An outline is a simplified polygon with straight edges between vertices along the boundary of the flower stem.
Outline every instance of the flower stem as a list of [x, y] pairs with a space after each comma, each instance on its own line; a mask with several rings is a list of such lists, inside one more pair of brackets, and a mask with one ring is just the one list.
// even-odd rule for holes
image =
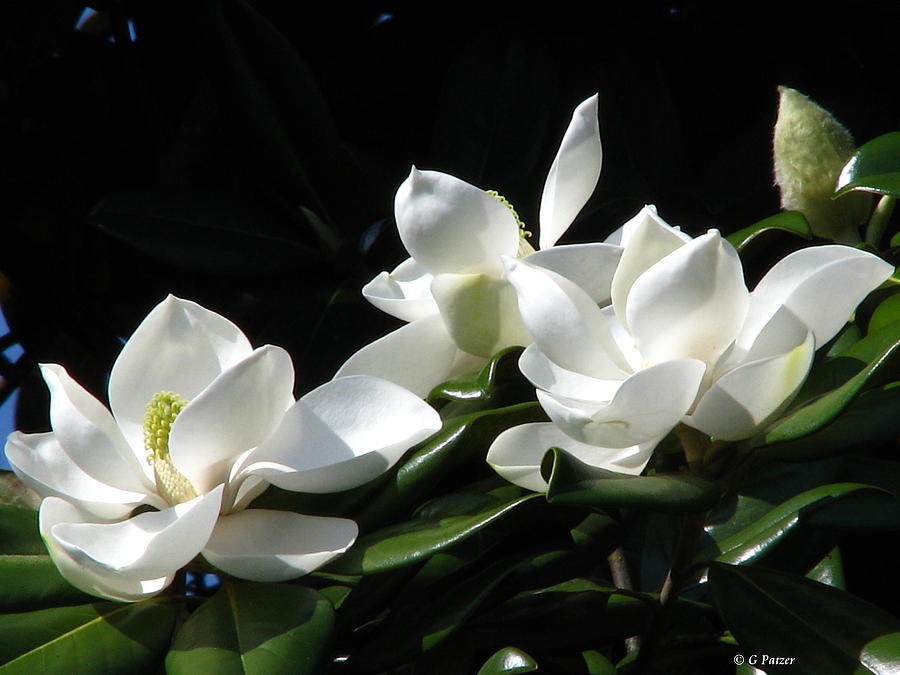
[[867, 227], [865, 240], [869, 244], [878, 249], [885, 230], [894, 210], [895, 202], [895, 197], [888, 195], [883, 195], [878, 202], [871, 216]]
[[[613, 583], [616, 588], [627, 590], [633, 590], [633, 586], [623, 548], [619, 545], [608, 557], [609, 564]], [[630, 654], [640, 649], [640, 637], [636, 635], [625, 639], [626, 654]]]

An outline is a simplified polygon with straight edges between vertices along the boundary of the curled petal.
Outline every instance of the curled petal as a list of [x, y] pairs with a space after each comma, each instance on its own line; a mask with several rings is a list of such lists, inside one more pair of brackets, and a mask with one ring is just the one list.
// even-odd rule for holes
[[747, 319], [738, 341], [739, 346], [748, 347], [781, 306], [787, 307], [812, 330], [817, 348], [832, 338], [846, 322], [857, 305], [892, 274], [894, 268], [875, 255], [839, 244], [805, 248], [788, 255], [774, 266], [759, 283], [752, 293]]
[[519, 368], [523, 375], [536, 387], [558, 397], [597, 402], [611, 400], [620, 386], [622, 379], [599, 379], [571, 371], [559, 366], [541, 352], [537, 344], [532, 344], [520, 355]]
[[523, 322], [542, 352], [554, 362], [565, 369], [602, 379], [620, 379], [630, 367], [611, 334], [608, 320], [586, 292], [567, 279], [551, 271], [534, 266], [525, 261], [506, 258], [507, 278], [517, 292], [519, 309]]
[[371, 375], [396, 383], [421, 397], [425, 396], [436, 386], [457, 374], [456, 365], [460, 352], [447, 330], [440, 315], [436, 314], [408, 324], [365, 346], [350, 357], [339, 369], [335, 378], [353, 375]]
[[525, 259], [531, 264], [554, 272], [568, 279], [587, 292], [593, 301], [601, 306], [609, 303], [611, 299], [611, 283], [623, 251], [621, 247], [603, 243], [590, 243], [555, 246], [528, 255]]
[[303, 515], [290, 512], [259, 509], [249, 509], [221, 517], [202, 555], [212, 564], [232, 576], [254, 581], [277, 582], [299, 577], [317, 569], [342, 553], [354, 543], [358, 532], [356, 522], [346, 519]]
[[646, 362], [659, 363], [670, 359], [687, 358], [699, 359], [712, 366], [736, 338], [746, 316], [749, 294], [744, 284], [741, 264], [733, 247], [716, 232], [712, 231], [682, 246], [646, 271], [635, 281], [628, 296], [627, 324]]
[[598, 118], [598, 95], [594, 94], [577, 106], [547, 176], [542, 195], [540, 211], [540, 249], [547, 249], [552, 247], [569, 226], [592, 194], [598, 181], [602, 164], [602, 150]]
[[409, 176], [397, 191], [395, 199], [395, 215], [401, 239], [412, 257], [430, 273], [484, 273], [499, 276], [502, 271], [500, 255], [515, 255], [519, 244], [519, 227], [511, 211], [497, 199], [480, 189], [450, 175], [435, 171], [420, 171], [413, 167]]
[[169, 446], [173, 464], [192, 484], [197, 491], [201, 493], [226, 480], [230, 467], [240, 454], [264, 441], [276, 428], [285, 412], [294, 402], [292, 390], [294, 379], [293, 366], [289, 355], [280, 347], [266, 345], [221, 374], [212, 384], [187, 405], [172, 425]]
[[507, 281], [483, 274], [438, 274], [432, 282], [432, 292], [446, 327], [457, 347], [468, 353], [487, 358], [503, 348], [531, 343], [531, 337], [520, 319], [515, 291]]
[[372, 304], [383, 311], [405, 321], [412, 321], [437, 313], [437, 307], [431, 294], [431, 281], [434, 277], [414, 260], [410, 258], [397, 266], [391, 273], [382, 272], [362, 288], [362, 294]]
[[109, 396], [112, 413], [132, 448], [143, 449], [143, 422], [146, 405], [154, 394], [164, 391], [172, 391], [190, 401], [225, 370], [250, 355], [252, 349], [248, 340], [235, 325], [223, 317], [194, 303], [170, 296], [149, 313], [126, 343], [110, 373]]
[[15, 473], [30, 487], [43, 497], [54, 496], [79, 502], [82, 508], [101, 518], [120, 518], [125, 516], [141, 503], [149, 503], [158, 506], [163, 504], [157, 497], [140, 492], [122, 490], [100, 480], [80, 465], [82, 458], [77, 455], [73, 457], [58, 441], [57, 435], [52, 432], [37, 434], [26, 434], [16, 431], [9, 435], [6, 446], [6, 455]]
[[815, 350], [814, 339], [811, 332], [806, 331], [805, 339], [797, 346], [783, 353], [747, 363], [732, 370], [716, 380], [701, 398], [692, 414], [684, 422], [717, 439], [731, 441], [749, 438], [763, 428], [786, 408], [798, 391], [810, 369]]
[[658, 216], [655, 206], [646, 204], [641, 211], [607, 239], [607, 243], [621, 243], [624, 249], [618, 266], [614, 270], [614, 276], [611, 283], [611, 300], [617, 317], [627, 327], [626, 313], [628, 297], [632, 286], [639, 276], [666, 256], [690, 241], [690, 237], [670, 226]]
[[50, 532], [59, 524], [88, 523], [96, 522], [94, 518], [69, 502], [50, 496], [41, 503], [39, 519], [39, 527], [52, 559], [62, 575], [71, 584], [84, 592], [116, 601], [132, 602], [142, 600], [157, 594], [172, 582], [174, 575], [168, 575], [154, 578], [136, 579], [126, 578], [113, 573], [98, 573], [80, 563], [64, 548], [58, 545]]
[[698, 360], [682, 359], [667, 362], [639, 371], [624, 381], [608, 403], [588, 402], [557, 398], [538, 389], [537, 398], [552, 421], [571, 437], [589, 445], [611, 448], [624, 448], [649, 442], [664, 436], [678, 423], [694, 403], [705, 371], [705, 365]]
[[108, 523], [84, 522], [60, 522], [49, 528], [48, 535], [54, 545], [60, 547], [75, 562], [104, 577], [115, 576], [135, 581], [169, 576], [192, 560], [205, 546], [214, 528], [220, 509], [223, 487], [219, 486], [209, 493], [161, 511], [146, 512], [120, 522]]
[[530, 423], [507, 429], [496, 438], [488, 452], [487, 461], [503, 478], [523, 488], [544, 493], [548, 487], [539, 470], [545, 453], [552, 447], [560, 448], [593, 466], [622, 473], [639, 474], [647, 464], [659, 439], [640, 445], [617, 449], [604, 448], [579, 442], [566, 435], [552, 423]]
[[242, 461], [242, 473], [259, 476], [283, 489], [315, 493], [336, 492], [353, 488], [375, 478], [393, 465], [407, 449], [440, 429], [441, 423], [438, 413], [412, 393], [388, 381], [366, 376], [354, 376], [335, 379], [308, 393], [287, 412], [276, 433]]

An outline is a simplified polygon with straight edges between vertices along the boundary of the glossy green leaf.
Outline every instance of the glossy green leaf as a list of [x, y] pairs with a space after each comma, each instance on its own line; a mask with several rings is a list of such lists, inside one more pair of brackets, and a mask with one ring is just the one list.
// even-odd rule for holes
[[807, 240], [811, 240], [813, 235], [808, 223], [803, 214], [798, 211], [784, 211], [771, 216], [727, 236], [727, 240], [741, 253], [752, 241], [765, 232], [782, 231], [801, 237]]
[[839, 176], [834, 197], [838, 197], [855, 190], [896, 196], [900, 195], [900, 132], [891, 132], [878, 137], [862, 145], [851, 157], [843, 168]]
[[694, 558], [694, 564], [699, 565], [713, 559], [730, 564], [752, 564], [763, 558], [776, 546], [782, 542], [805, 522], [821, 526], [828, 524], [826, 516], [813, 521], [814, 514], [821, 509], [832, 509], [843, 500], [866, 493], [879, 495], [885, 503], [896, 502], [895, 498], [885, 491], [867, 485], [852, 483], [837, 483], [814, 488], [797, 495], [776, 507], [748, 526], [718, 542], [714, 546], [700, 551]]
[[331, 664], [331, 638], [334, 626], [334, 611], [330, 602], [314, 590], [301, 586], [281, 584], [267, 584], [228, 580], [215, 595], [195, 611], [176, 634], [166, 661], [166, 672], [172, 675], [207, 673], [227, 675], [276, 675], [280, 673], [295, 675], [308, 675], [328, 672]]
[[36, 673], [68, 675], [80, 674], [89, 675], [112, 674], [129, 675], [133, 673], [153, 672], [160, 663], [169, 644], [175, 620], [175, 608], [170, 602], [155, 599], [134, 604], [99, 602], [87, 605], [46, 609], [24, 613], [0, 615], [0, 672], [4, 675], [32, 675]]
[[715, 564], [710, 568], [709, 581], [712, 598], [726, 625], [738, 641], [742, 652], [794, 658], [793, 664], [780, 669], [766, 668], [767, 672], [882, 674], [895, 673], [900, 651], [900, 620], [877, 607], [843, 591], [808, 579], [763, 568]]
[[842, 590], [846, 590], [846, 580], [844, 571], [843, 560], [840, 548], [836, 547], [830, 552], [823, 559], [810, 570], [806, 577], [813, 580]]
[[25, 485], [13, 472], [5, 470], [0, 470], [0, 505], [6, 505], [24, 508], [37, 509], [40, 503], [41, 499], [39, 495]]
[[521, 374], [518, 368], [518, 360], [523, 350], [519, 347], [510, 347], [497, 353], [476, 373], [459, 377], [440, 384], [429, 393], [428, 402], [441, 410], [443, 418], [489, 408], [494, 408], [534, 399], [534, 389]]
[[689, 513], [707, 510], [717, 503], [721, 491], [714, 483], [690, 474], [661, 474], [650, 476], [632, 476], [608, 471], [589, 465], [558, 449], [552, 449], [545, 457], [545, 466], [541, 469], [549, 468], [547, 500], [553, 504], [607, 508], [632, 508], [675, 513]]
[[894, 292], [887, 297], [877, 306], [869, 320], [868, 329], [869, 333], [883, 329], [895, 322], [900, 322], [900, 293]]
[[421, 518], [390, 526], [359, 539], [350, 550], [329, 566], [330, 571], [346, 574], [372, 574], [412, 564], [449, 547], [483, 530], [510, 513], [522, 504], [542, 495], [535, 493], [519, 497], [509, 502], [472, 515], [437, 518]]
[[524, 651], [514, 647], [504, 647], [492, 655], [479, 670], [477, 675], [501, 675], [534, 672], [539, 669], [536, 661]]
[[862, 368], [839, 386], [821, 395], [787, 414], [766, 431], [745, 443], [745, 447], [757, 448], [793, 440], [809, 434], [823, 427], [837, 417], [859, 393], [875, 374], [892, 362], [892, 358], [900, 345], [900, 322], [895, 322], [874, 332], [850, 347], [838, 357], [823, 365], [822, 370], [826, 372], [812, 377], [797, 398], [811, 395], [831, 378], [840, 380], [862, 364]]
[[38, 528], [38, 514], [33, 510], [8, 506], [0, 505], [0, 555], [7, 554], [46, 554], [46, 549], [41, 538]]

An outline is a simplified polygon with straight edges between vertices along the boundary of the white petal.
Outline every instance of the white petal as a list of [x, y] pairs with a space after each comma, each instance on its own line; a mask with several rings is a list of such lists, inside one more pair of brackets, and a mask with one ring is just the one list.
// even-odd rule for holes
[[539, 251], [525, 257], [528, 263], [554, 272], [568, 279], [587, 292], [593, 301], [601, 306], [609, 303], [611, 299], [611, 283], [623, 251], [621, 247], [603, 243], [590, 243], [556, 246]]
[[731, 441], [750, 437], [763, 428], [786, 408], [804, 381], [811, 366], [814, 353], [814, 341], [811, 332], [807, 331], [805, 338], [798, 346], [784, 353], [747, 363], [734, 369], [718, 379], [702, 397], [692, 415], [685, 419], [686, 423], [717, 439]]
[[675, 426], [693, 405], [706, 368], [701, 361], [685, 359], [666, 362], [638, 372], [624, 381], [610, 402], [604, 405], [559, 398], [538, 390], [537, 398], [552, 421], [571, 437], [590, 445], [612, 448], [621, 448], [646, 443], [664, 436]]
[[537, 388], [542, 389], [555, 396], [595, 402], [607, 402], [612, 399], [624, 379], [624, 375], [618, 379], [599, 379], [571, 371], [560, 367], [542, 353], [537, 344], [532, 344], [520, 355], [519, 368], [523, 375]]
[[258, 349], [214, 380], [210, 386], [190, 401], [172, 425], [169, 442], [169, 449], [174, 466], [187, 478], [198, 492], [206, 492], [226, 480], [232, 463], [247, 449], [257, 446], [274, 432], [286, 410], [294, 403], [292, 391], [294, 380], [293, 366], [289, 355], [280, 347], [267, 345]]
[[[624, 249], [611, 284], [611, 296], [614, 309], [619, 320], [626, 326], [626, 312], [628, 295], [635, 280], [647, 270], [666, 256], [690, 241], [690, 237], [670, 226], [658, 216], [654, 205], [647, 205], [606, 241], [618, 243], [619, 240]], [[617, 242], [616, 234], [620, 234]]]
[[373, 479], [395, 464], [408, 448], [436, 432], [441, 426], [440, 415], [417, 396], [393, 383], [369, 376], [352, 376], [333, 380], [308, 393], [287, 412], [277, 432], [242, 461], [242, 473], [260, 476], [283, 489], [315, 493], [337, 492], [359, 486]]
[[430, 273], [484, 273], [499, 276], [502, 271], [500, 255], [515, 255], [519, 242], [519, 227], [511, 211], [497, 199], [478, 188], [450, 175], [435, 171], [419, 171], [413, 168], [409, 176], [397, 191], [395, 199], [395, 215], [401, 239], [412, 257]]
[[588, 464], [613, 471], [635, 475], [641, 472], [649, 460], [658, 439], [641, 445], [618, 449], [605, 448], [582, 443], [572, 439], [551, 423], [531, 423], [510, 428], [501, 433], [492, 444], [487, 455], [487, 461], [503, 478], [523, 488], [540, 492], [546, 492], [548, 485], [541, 475], [540, 468], [545, 453], [553, 446], [562, 449]]
[[549, 249], [567, 229], [594, 191], [599, 178], [602, 162], [602, 150], [598, 119], [598, 95], [594, 94], [577, 106], [547, 176], [542, 195], [540, 211], [540, 249]]
[[60, 444], [55, 433], [26, 434], [16, 431], [9, 435], [6, 446], [6, 455], [13, 470], [25, 483], [43, 497], [53, 496], [81, 502], [82, 507], [101, 518], [122, 518], [141, 503], [162, 504], [154, 495], [147, 495], [143, 492], [121, 490], [102, 481], [79, 465], [83, 457], [70, 455]]
[[250, 509], [221, 517], [203, 553], [204, 557], [214, 566], [233, 576], [254, 581], [275, 582], [296, 578], [315, 570], [347, 550], [356, 539], [358, 529], [355, 521], [338, 518], [308, 516], [289, 512], [258, 509]]
[[189, 401], [225, 370], [250, 354], [252, 350], [248, 340], [235, 325], [223, 317], [194, 303], [170, 296], [149, 313], [124, 346], [111, 371], [109, 389], [110, 405], [115, 418], [132, 448], [143, 448], [142, 426], [146, 405], [155, 393], [171, 390]]
[[788, 255], [771, 269], [752, 292], [749, 313], [738, 344], [747, 347], [782, 305], [786, 306], [812, 330], [817, 348], [832, 338], [846, 322], [857, 305], [892, 274], [894, 267], [869, 253], [838, 244], [806, 248]]
[[48, 532], [54, 543], [63, 549], [72, 560], [105, 577], [112, 574], [135, 581], [169, 576], [192, 560], [205, 546], [214, 528], [220, 509], [223, 486], [219, 486], [209, 493], [161, 511], [146, 512], [119, 522], [110, 523], [64, 522], [52, 526]]
[[101, 403], [69, 376], [63, 367], [55, 364], [41, 364], [41, 371], [51, 395], [50, 413], [51, 423], [60, 444], [64, 446], [68, 455], [83, 471], [104, 483], [124, 490], [145, 492], [153, 486], [141, 446], [135, 450], [129, 445], [109, 411]]
[[434, 387], [455, 375], [454, 366], [460, 351], [450, 336], [439, 313], [408, 324], [365, 346], [350, 357], [337, 372], [335, 378], [353, 375], [369, 375], [389, 380], [424, 398]]
[[82, 523], [95, 522], [90, 516], [73, 505], [61, 499], [51, 497], [42, 501], [40, 509], [39, 527], [53, 561], [67, 581], [84, 592], [116, 601], [134, 602], [148, 598], [158, 593], [172, 582], [174, 575], [142, 579], [127, 579], [115, 573], [100, 574], [79, 563], [63, 548], [56, 544], [51, 532], [53, 528], [62, 523]]
[[757, 334], [753, 342], [746, 346], [737, 343], [721, 359], [714, 372], [713, 379], [720, 377], [731, 370], [743, 364], [783, 354], [795, 348], [804, 342], [810, 329], [786, 306], [782, 305], [768, 321]]
[[679, 248], [642, 274], [634, 283], [628, 297], [627, 324], [644, 359], [650, 363], [659, 363], [670, 359], [685, 358], [699, 359], [712, 366], [737, 336], [746, 316], [749, 294], [744, 284], [741, 263], [733, 247], [716, 232], [712, 231]]
[[432, 293], [446, 327], [457, 347], [467, 353], [487, 358], [506, 347], [530, 344], [531, 337], [523, 324], [519, 314], [516, 293], [507, 281], [483, 274], [438, 274], [432, 282]]
[[557, 364], [565, 369], [602, 379], [620, 379], [628, 365], [611, 334], [607, 319], [586, 292], [565, 278], [551, 271], [533, 266], [523, 260], [506, 258], [507, 278], [516, 289], [519, 307], [523, 322], [544, 354]]
[[362, 294], [372, 304], [383, 311], [405, 321], [412, 321], [437, 313], [437, 307], [431, 295], [431, 281], [434, 277], [413, 259], [409, 258], [394, 269], [390, 274], [382, 272], [362, 288]]

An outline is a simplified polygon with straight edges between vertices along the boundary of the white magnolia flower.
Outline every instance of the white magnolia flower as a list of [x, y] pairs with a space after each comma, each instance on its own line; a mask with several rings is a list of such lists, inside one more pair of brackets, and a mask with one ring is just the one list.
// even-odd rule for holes
[[44, 497], [40, 509], [40, 531], [59, 570], [74, 585], [91, 594], [130, 602], [155, 594], [170, 584], [175, 573], [199, 554], [223, 571], [250, 580], [279, 581], [306, 574], [344, 551], [354, 542], [358, 528], [353, 521], [246, 507], [271, 483], [287, 490], [321, 493], [345, 490], [367, 482], [394, 464], [406, 449], [440, 428], [439, 416], [414, 395], [391, 383], [371, 377], [352, 377], [331, 381], [295, 401], [293, 396], [294, 370], [288, 353], [270, 344], [253, 350], [245, 335], [227, 319], [194, 303], [170, 296], [148, 315], [123, 348], [112, 369], [108, 390], [111, 411], [74, 381], [60, 365], [44, 364], [41, 369], [51, 394], [51, 433], [11, 433], [5, 451], [16, 474]]
[[839, 245], [812, 247], [791, 254], [775, 265], [750, 294], [744, 283], [741, 263], [733, 247], [714, 230], [694, 239], [664, 223], [649, 206], [622, 228], [623, 253], [612, 282], [612, 306], [600, 309], [590, 296], [570, 280], [522, 260], [506, 259], [509, 281], [516, 288], [522, 319], [536, 341], [520, 356], [520, 369], [537, 388], [537, 397], [553, 423], [514, 428], [496, 439], [488, 459], [503, 476], [534, 489], [547, 489], [537, 469], [546, 448], [557, 445], [591, 464], [626, 473], [640, 473], [657, 442], [681, 421], [716, 439], [730, 441], [748, 438], [762, 429], [789, 404], [810, 370], [814, 351], [837, 334], [859, 302], [892, 274], [892, 267], [870, 253]]
[[338, 370], [338, 376], [353, 374], [377, 375], [398, 383], [423, 396], [436, 385], [457, 374], [475, 369], [494, 353], [508, 346], [529, 344], [530, 338], [519, 317], [514, 291], [504, 279], [502, 256], [528, 257], [530, 262], [559, 272], [584, 284], [600, 301], [607, 300], [612, 273], [621, 251], [608, 243], [553, 247], [592, 194], [599, 177], [602, 157], [595, 95], [577, 106], [545, 182], [540, 209], [540, 250], [537, 254], [525, 238], [524, 227], [509, 203], [495, 192], [488, 192], [442, 172], [413, 170], [395, 196], [395, 215], [400, 236], [411, 257], [390, 272], [382, 272], [363, 288], [363, 295], [376, 307], [410, 323], [359, 350]]

